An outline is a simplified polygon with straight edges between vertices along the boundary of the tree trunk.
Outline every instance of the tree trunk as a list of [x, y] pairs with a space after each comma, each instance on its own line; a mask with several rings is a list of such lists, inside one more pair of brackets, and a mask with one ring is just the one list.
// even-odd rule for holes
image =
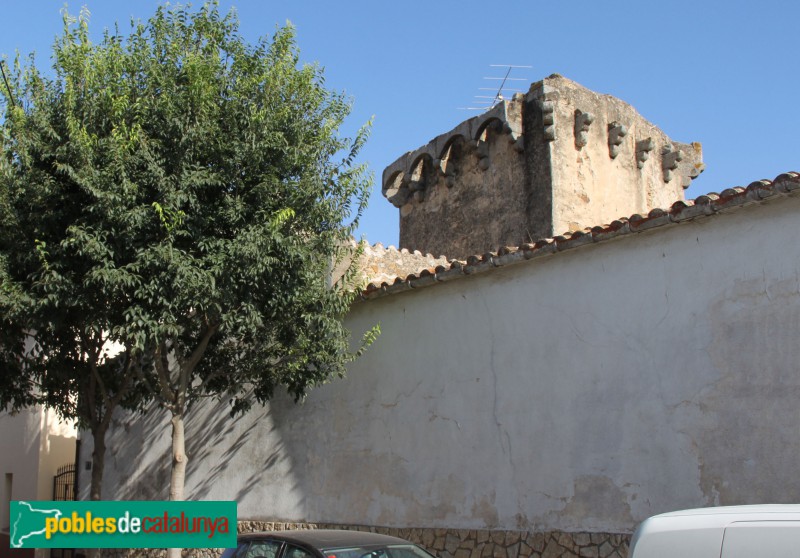
[[172, 416], [172, 468], [170, 486], [170, 501], [184, 501], [184, 486], [186, 466], [188, 461], [185, 451], [184, 419], [182, 414], [177, 414]]
[[[184, 501], [184, 486], [186, 466], [188, 461], [185, 450], [184, 418], [182, 414], [173, 414], [172, 421], [172, 467], [170, 485], [170, 501]], [[181, 558], [181, 549], [172, 548], [167, 550], [167, 558]]]
[[[92, 455], [92, 467], [90, 491], [90, 500], [94, 501], [101, 500], [103, 475], [104, 469], [104, 461], [106, 450], [105, 437], [107, 428], [100, 426], [94, 426], [91, 430], [94, 443], [94, 447]], [[76, 470], [78, 465], [76, 462]]]
[[[94, 425], [91, 429], [94, 444], [94, 448], [92, 454], [92, 467], [90, 491], [90, 500], [94, 501], [101, 500], [102, 494], [102, 484], [104, 468], [104, 462], [106, 450], [105, 436], [108, 428], [101, 425]], [[100, 554], [100, 549], [87, 549], [85, 551], [87, 558], [97, 558]], [[76, 476], [78, 473], [80, 464], [76, 461]]]

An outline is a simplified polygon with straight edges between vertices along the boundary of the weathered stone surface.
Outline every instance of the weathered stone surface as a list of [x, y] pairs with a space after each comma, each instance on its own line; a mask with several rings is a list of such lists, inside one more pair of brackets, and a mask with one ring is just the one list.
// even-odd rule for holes
[[555, 535], [556, 539], [560, 545], [568, 549], [572, 549], [575, 545], [574, 539], [571, 534], [560, 532]]
[[613, 546], [606, 540], [599, 548], [599, 553], [602, 558], [606, 558], [612, 554], [615, 550]]
[[508, 546], [513, 545], [519, 542], [521, 538], [521, 533], [517, 531], [507, 531], [505, 538], [505, 544]]
[[496, 544], [501, 545], [504, 543], [505, 539], [505, 532], [501, 531], [495, 531], [491, 533], [491, 540]]
[[576, 545], [581, 546], [579, 547], [587, 546], [591, 544], [591, 539], [590, 534], [586, 533], [573, 533], [573, 539]]
[[457, 548], [458, 549], [461, 542], [457, 532], [453, 533], [447, 533], [445, 541], [445, 548], [449, 554], [454, 554]]
[[540, 553], [544, 550], [546, 541], [543, 533], [536, 533], [530, 538], [526, 542], [531, 545], [535, 553]]
[[549, 541], [542, 554], [542, 558], [560, 558], [565, 555], [568, 551], [557, 543], [555, 540]]
[[413, 152], [406, 153], [383, 171], [383, 192], [392, 203], [400, 207], [400, 247], [462, 259], [507, 245], [515, 245], [596, 225], [636, 212], [645, 214], [654, 207], [666, 207], [683, 197], [683, 189], [704, 169], [700, 144], [678, 144], [621, 100], [589, 90], [561, 76], [554, 75], [532, 85], [528, 94], [502, 103], [486, 114], [475, 117]]
[[381, 244], [370, 245], [365, 242], [359, 243], [352, 241], [347, 248], [351, 255], [343, 259], [332, 271], [332, 281], [337, 281], [344, 275], [354, 256], [357, 255], [358, 259], [356, 266], [358, 271], [350, 281], [360, 287], [367, 284], [378, 286], [384, 283], [392, 285], [397, 277], [404, 278], [413, 274], [419, 274], [425, 270], [432, 273], [437, 267], [449, 265], [447, 258], [417, 251], [411, 251], [404, 249], [399, 250], [393, 246], [385, 247]]

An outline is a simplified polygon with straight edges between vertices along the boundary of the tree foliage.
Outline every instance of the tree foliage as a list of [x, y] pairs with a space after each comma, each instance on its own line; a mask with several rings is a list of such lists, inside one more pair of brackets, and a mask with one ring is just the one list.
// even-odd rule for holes
[[[339, 259], [363, 209], [371, 181], [364, 167], [354, 161], [366, 137], [367, 127], [350, 140], [337, 132], [351, 109], [348, 97], [325, 88], [322, 70], [318, 65], [301, 65], [291, 25], [252, 45], [241, 37], [235, 13], [221, 14], [215, 2], [194, 11], [186, 7], [161, 8], [145, 23], [133, 22], [127, 35], [107, 30], [98, 44], [90, 41], [88, 12], [75, 19], [65, 14], [64, 30], [54, 44], [52, 74], [41, 73], [33, 63], [16, 60], [9, 72], [11, 91], [3, 91], [2, 154], [0, 172], [0, 397], [21, 407], [36, 398], [90, 424], [84, 406], [90, 396], [106, 410], [121, 405], [136, 407], [151, 396], [181, 419], [191, 401], [205, 394], [227, 394], [235, 411], [245, 411], [253, 399], [266, 402], [280, 385], [300, 399], [309, 387], [343, 373], [346, 362], [354, 357], [342, 319], [353, 298], [342, 283], [329, 284], [330, 264]], [[35, 349], [23, 351], [21, 338], [30, 335]]]

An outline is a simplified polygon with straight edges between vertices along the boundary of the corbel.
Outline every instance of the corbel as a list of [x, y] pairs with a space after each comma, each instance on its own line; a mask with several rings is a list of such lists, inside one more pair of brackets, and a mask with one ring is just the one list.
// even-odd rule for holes
[[622, 143], [624, 138], [628, 132], [627, 127], [617, 122], [613, 122], [608, 125], [608, 138], [609, 154], [612, 159], [616, 158], [619, 153], [620, 147], [619, 147]]
[[544, 139], [549, 142], [555, 140], [554, 112], [555, 108], [555, 103], [551, 100], [539, 100], [538, 102], [542, 112], [542, 116], [544, 131]]
[[588, 142], [588, 132], [590, 125], [594, 122], [594, 117], [590, 112], [583, 113], [577, 109], [575, 112], [575, 123], [574, 127], [575, 145], [579, 149], [585, 146]]
[[673, 175], [673, 171], [677, 169], [679, 163], [683, 158], [683, 153], [679, 150], [673, 150], [672, 145], [668, 144], [662, 148], [661, 154], [662, 156], [662, 166], [665, 182], [671, 182]]
[[648, 160], [650, 152], [654, 149], [654, 143], [653, 138], [649, 137], [647, 138], [636, 142], [636, 156], [637, 166], [640, 170], [644, 167], [644, 163]]

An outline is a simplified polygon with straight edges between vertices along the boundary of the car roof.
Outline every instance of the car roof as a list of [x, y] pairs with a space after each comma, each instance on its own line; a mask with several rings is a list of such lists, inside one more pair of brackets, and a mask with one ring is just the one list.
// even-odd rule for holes
[[800, 505], [788, 504], [713, 507], [682, 510], [662, 514], [651, 517], [641, 523], [632, 537], [629, 548], [629, 556], [719, 556], [725, 530], [735, 525], [755, 525], [765, 522], [778, 522], [800, 521]]
[[772, 504], [768, 505], [751, 505], [699, 508], [670, 512], [654, 516], [650, 518], [653, 522], [668, 521], [679, 518], [694, 517], [693, 521], [697, 524], [711, 525], [718, 524], [722, 525], [738, 521], [751, 521], [776, 519], [789, 520], [800, 520], [800, 505], [794, 504]]
[[305, 530], [270, 531], [266, 532], [244, 533], [239, 536], [239, 540], [245, 540], [261, 538], [268, 538], [304, 544], [323, 549], [332, 549], [353, 546], [385, 545], [394, 544], [413, 544], [408, 541], [395, 537], [371, 532], [329, 529], [309, 529]]

